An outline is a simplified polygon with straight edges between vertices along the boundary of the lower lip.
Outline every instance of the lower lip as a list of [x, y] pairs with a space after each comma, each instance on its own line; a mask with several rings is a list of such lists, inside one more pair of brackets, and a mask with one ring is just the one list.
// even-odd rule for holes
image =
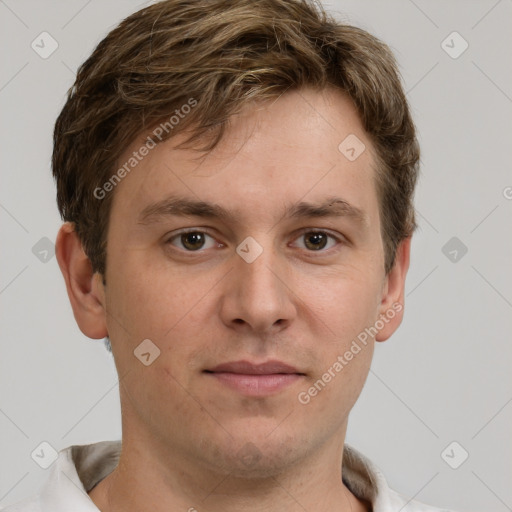
[[222, 372], [206, 373], [215, 378], [220, 382], [248, 396], [263, 396], [273, 394], [280, 391], [289, 386], [298, 380], [301, 379], [302, 375], [296, 374], [267, 374], [263, 375], [241, 374]]

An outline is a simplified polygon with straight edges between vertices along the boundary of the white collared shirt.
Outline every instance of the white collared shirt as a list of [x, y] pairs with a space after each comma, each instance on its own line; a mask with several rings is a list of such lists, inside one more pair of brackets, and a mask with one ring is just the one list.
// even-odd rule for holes
[[[121, 449], [121, 441], [104, 441], [87, 445], [74, 445], [59, 451], [59, 456], [52, 466], [47, 480], [38, 494], [2, 509], [2, 512], [98, 512], [98, 509], [87, 493], [117, 466]], [[372, 505], [373, 512], [451, 512], [444, 509], [439, 509], [408, 499], [389, 488], [381, 471], [366, 457], [349, 445], [345, 444], [344, 449], [342, 469], [343, 481], [358, 498], [369, 501]]]

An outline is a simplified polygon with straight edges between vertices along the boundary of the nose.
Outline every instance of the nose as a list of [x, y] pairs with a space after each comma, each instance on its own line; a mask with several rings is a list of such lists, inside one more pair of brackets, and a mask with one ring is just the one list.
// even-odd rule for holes
[[286, 263], [270, 248], [265, 248], [261, 254], [253, 261], [249, 263], [236, 254], [234, 258], [234, 267], [226, 277], [227, 281], [221, 303], [220, 315], [225, 325], [240, 332], [264, 335], [271, 334], [276, 334], [290, 325], [297, 313], [295, 302], [296, 298], [293, 292], [293, 286], [291, 282], [291, 273], [287, 270]]

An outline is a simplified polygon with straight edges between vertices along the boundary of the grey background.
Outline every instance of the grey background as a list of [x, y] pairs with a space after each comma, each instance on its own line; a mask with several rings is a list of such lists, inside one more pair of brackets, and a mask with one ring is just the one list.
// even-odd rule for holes
[[[510, 164], [512, 96], [511, 33], [512, 1], [338, 0], [323, 3], [336, 15], [377, 35], [392, 47], [398, 58], [422, 144], [422, 177], [415, 197], [420, 227], [414, 238], [407, 288], [405, 321], [389, 341], [377, 345], [372, 370], [350, 420], [347, 441], [371, 458], [383, 470], [391, 487], [412, 498], [442, 507], [465, 511], [512, 511], [512, 384], [511, 380], [512, 256], [512, 176]], [[52, 1], [0, 0], [1, 77], [0, 84], [2, 185], [0, 191], [1, 236], [0, 297], [2, 316], [0, 371], [0, 451], [1, 455], [0, 504], [5, 506], [37, 491], [49, 474], [32, 460], [30, 454], [44, 440], [58, 450], [73, 444], [120, 438], [121, 432], [117, 377], [113, 362], [100, 341], [89, 340], [77, 329], [55, 257], [49, 251], [46, 263], [40, 260], [47, 238], [53, 243], [60, 224], [50, 170], [53, 125], [78, 67], [106, 33], [124, 17], [146, 4], [127, 0]], [[42, 31], [48, 31], [60, 46], [48, 59], [42, 59], [30, 46]], [[440, 455], [455, 440], [470, 456], [458, 469], [452, 469]], [[470, 44], [467, 50], [454, 60], [440, 44], [455, 30]], [[461, 41], [457, 36], [444, 43], [461, 50]], [[449, 453], [452, 464], [460, 460], [461, 448]], [[455, 245], [441, 250], [453, 236]], [[461, 242], [468, 248], [462, 257]]]

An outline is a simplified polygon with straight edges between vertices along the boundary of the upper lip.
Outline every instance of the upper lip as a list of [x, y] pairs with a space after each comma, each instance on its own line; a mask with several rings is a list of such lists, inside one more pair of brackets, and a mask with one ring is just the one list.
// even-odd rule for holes
[[258, 364], [243, 360], [223, 363], [204, 371], [211, 372], [219, 372], [254, 375], [279, 374], [299, 374], [304, 375], [299, 370], [292, 366], [277, 360], [271, 360]]

